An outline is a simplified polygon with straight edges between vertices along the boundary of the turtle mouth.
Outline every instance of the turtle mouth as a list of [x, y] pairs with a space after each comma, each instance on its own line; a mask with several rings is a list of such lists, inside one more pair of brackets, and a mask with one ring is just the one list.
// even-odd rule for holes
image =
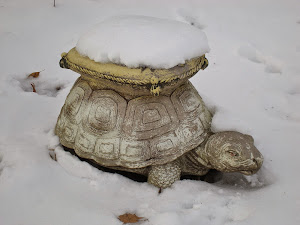
[[256, 173], [256, 170], [246, 170], [244, 171], [240, 171], [242, 174], [247, 175], [252, 175]]

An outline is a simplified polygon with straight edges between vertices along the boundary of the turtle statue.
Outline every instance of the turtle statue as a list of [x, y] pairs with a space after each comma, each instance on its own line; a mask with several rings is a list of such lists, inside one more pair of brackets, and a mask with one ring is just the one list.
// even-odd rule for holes
[[55, 132], [63, 146], [73, 149], [78, 156], [91, 160], [104, 167], [141, 174], [148, 177], [148, 182], [160, 188], [166, 188], [170, 186], [183, 175], [205, 175], [211, 168], [223, 172], [240, 172], [247, 175], [255, 174], [263, 164], [263, 157], [254, 145], [253, 137], [234, 131], [229, 131], [213, 133], [211, 127], [212, 116], [197, 91], [188, 80], [200, 70], [207, 68], [208, 62], [204, 55], [188, 60], [184, 63], [168, 69], [136, 68], [129, 68], [123, 65], [111, 63], [99, 63], [79, 54], [75, 47], [67, 53], [63, 53], [60, 66], [77, 72], [81, 75], [74, 84], [62, 108], [56, 125]]

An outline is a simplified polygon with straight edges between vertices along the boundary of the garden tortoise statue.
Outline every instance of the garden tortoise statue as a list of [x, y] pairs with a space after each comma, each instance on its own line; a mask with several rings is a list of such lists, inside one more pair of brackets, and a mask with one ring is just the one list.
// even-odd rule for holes
[[60, 63], [61, 67], [70, 69], [81, 74], [68, 95], [57, 122], [55, 132], [63, 146], [73, 149], [78, 156], [95, 161], [98, 164], [108, 168], [136, 173], [148, 176], [148, 182], [160, 188], [166, 188], [170, 186], [183, 175], [205, 175], [211, 168], [223, 172], [240, 172], [247, 175], [255, 174], [262, 166], [263, 158], [254, 145], [254, 141], [251, 136], [232, 131], [212, 133], [210, 129], [212, 117], [200, 96], [188, 79], [208, 65], [207, 59], [203, 56], [187, 60], [185, 64], [175, 66], [169, 69], [129, 68], [123, 65], [108, 63], [99, 63], [79, 54], [75, 48], [63, 54]]

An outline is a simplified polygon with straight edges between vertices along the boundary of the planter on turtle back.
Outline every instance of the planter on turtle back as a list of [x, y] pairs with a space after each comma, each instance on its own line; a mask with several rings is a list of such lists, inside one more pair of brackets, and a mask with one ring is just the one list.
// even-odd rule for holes
[[263, 161], [263, 157], [254, 145], [254, 141], [251, 136], [232, 131], [212, 133], [210, 129], [212, 117], [198, 93], [188, 80], [201, 69], [205, 69], [208, 63], [204, 55], [188, 60], [183, 64], [167, 69], [135, 68], [129, 68], [123, 65], [108, 63], [99, 63], [80, 55], [75, 48], [63, 54], [60, 63], [61, 67], [70, 69], [81, 74], [71, 90], [60, 113], [55, 130], [62, 145], [74, 150], [78, 156], [93, 160], [98, 164], [108, 168], [142, 174], [148, 176], [148, 182], [160, 188], [168, 187], [183, 175], [205, 175], [211, 168], [223, 172], [240, 172], [247, 175], [253, 174], [259, 170]]

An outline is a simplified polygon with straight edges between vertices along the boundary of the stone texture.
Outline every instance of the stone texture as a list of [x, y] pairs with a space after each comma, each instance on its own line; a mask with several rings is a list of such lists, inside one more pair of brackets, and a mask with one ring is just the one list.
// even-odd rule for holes
[[179, 65], [168, 70], [145, 68], [130, 69], [121, 65], [96, 63], [78, 54], [73, 48], [68, 54], [64, 54], [60, 64], [63, 68], [69, 68], [81, 74], [68, 95], [57, 121], [55, 132], [63, 146], [74, 150], [79, 157], [94, 161], [99, 165], [108, 168], [142, 174], [148, 176], [148, 182], [160, 188], [166, 188], [170, 186], [183, 175], [205, 175], [211, 168], [223, 172], [240, 172], [247, 175], [251, 175], [258, 171], [263, 162], [263, 157], [254, 145], [254, 141], [251, 136], [232, 131], [222, 132], [214, 134], [210, 131], [212, 117], [198, 93], [188, 80], [192, 76], [200, 69], [204, 69], [208, 64], [205, 56], [189, 60], [183, 65]]

